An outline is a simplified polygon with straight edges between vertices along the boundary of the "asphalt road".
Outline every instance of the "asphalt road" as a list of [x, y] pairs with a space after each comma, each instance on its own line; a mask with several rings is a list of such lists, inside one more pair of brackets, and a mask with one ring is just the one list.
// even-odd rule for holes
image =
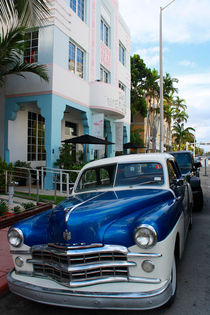
[[204, 169], [201, 170], [201, 178], [204, 195], [204, 207], [202, 211], [193, 213], [193, 228], [190, 232], [187, 239], [184, 255], [177, 267], [177, 282], [178, 280], [177, 292], [175, 301], [171, 307], [167, 309], [158, 309], [150, 311], [115, 311], [85, 310], [73, 309], [50, 306], [29, 301], [10, 293], [0, 299], [0, 314], [3, 315], [43, 315], [47, 314], [56, 315], [54, 314], [65, 315], [69, 314], [74, 315], [108, 315], [112, 314], [119, 315], [141, 315], [139, 314], [152, 315], [168, 314], [173, 315], [210, 315], [210, 193], [210, 166], [208, 169], [208, 176], [204, 176]]

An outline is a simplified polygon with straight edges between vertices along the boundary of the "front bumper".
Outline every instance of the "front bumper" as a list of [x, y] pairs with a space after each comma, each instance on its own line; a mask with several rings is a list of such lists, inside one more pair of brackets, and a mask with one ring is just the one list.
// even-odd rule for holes
[[171, 282], [169, 281], [162, 287], [159, 289], [146, 292], [129, 292], [125, 293], [99, 292], [90, 292], [56, 288], [50, 288], [36, 285], [18, 280], [14, 277], [15, 273], [14, 269], [8, 274], [7, 278], [9, 285], [10, 291], [25, 298], [41, 303], [59, 306], [76, 308], [95, 309], [110, 309], [127, 310], [125, 309], [134, 310], [143, 310], [156, 308], [162, 306], [170, 299], [172, 292]]

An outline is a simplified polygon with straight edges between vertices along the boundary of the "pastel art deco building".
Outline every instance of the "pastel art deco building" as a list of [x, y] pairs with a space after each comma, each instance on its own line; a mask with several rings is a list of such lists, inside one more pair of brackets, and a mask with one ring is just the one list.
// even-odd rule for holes
[[[62, 140], [84, 134], [88, 134], [105, 139], [115, 144], [107, 146], [106, 156], [114, 156], [116, 151], [123, 151], [123, 143], [130, 141], [130, 36], [128, 28], [120, 14], [117, 0], [49, 0], [50, 16], [42, 27], [27, 31], [27, 38], [26, 42], [27, 48], [23, 57], [26, 63], [36, 62], [46, 65], [49, 77], [49, 84], [33, 74], [27, 74], [25, 79], [18, 76], [10, 76], [7, 80], [5, 87], [1, 90], [0, 109], [0, 155], [8, 162], [15, 162], [16, 160], [29, 161], [33, 167], [42, 166], [53, 167], [58, 155]], [[94, 145], [87, 145], [87, 159], [92, 160], [95, 155], [99, 157], [104, 154], [105, 148]]]

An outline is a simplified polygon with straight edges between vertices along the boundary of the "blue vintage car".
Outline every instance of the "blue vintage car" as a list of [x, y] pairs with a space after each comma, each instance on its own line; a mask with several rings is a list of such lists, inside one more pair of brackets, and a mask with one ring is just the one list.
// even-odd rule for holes
[[55, 305], [82, 308], [115, 309], [137, 309], [141, 310], [155, 308], [173, 301], [176, 289], [176, 259], [181, 258], [188, 230], [192, 223], [192, 192], [189, 184], [181, 175], [174, 157], [168, 154], [139, 154], [104, 159], [88, 163], [81, 171], [76, 181], [71, 197], [50, 210], [18, 223], [9, 229], [8, 236], [15, 267], [8, 275], [8, 281], [11, 292], [34, 301]]

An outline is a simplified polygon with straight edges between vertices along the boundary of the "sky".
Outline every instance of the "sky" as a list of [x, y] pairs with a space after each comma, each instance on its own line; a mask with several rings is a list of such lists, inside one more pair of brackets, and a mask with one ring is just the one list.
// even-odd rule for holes
[[[178, 89], [178, 96], [186, 101], [188, 118], [188, 121], [185, 127], [193, 127], [195, 131], [196, 142], [210, 143], [210, 0], [176, 0], [162, 11], [163, 76], [167, 72], [172, 78], [176, 78], [180, 81], [175, 85]], [[127, 24], [131, 34], [131, 55], [135, 54], [139, 54], [149, 68], [159, 70], [159, 36], [160, 14], [160, 7], [164, 8], [172, 0], [118, 0], [120, 13]], [[210, 145], [206, 146], [199, 146], [206, 151], [210, 151]]]

